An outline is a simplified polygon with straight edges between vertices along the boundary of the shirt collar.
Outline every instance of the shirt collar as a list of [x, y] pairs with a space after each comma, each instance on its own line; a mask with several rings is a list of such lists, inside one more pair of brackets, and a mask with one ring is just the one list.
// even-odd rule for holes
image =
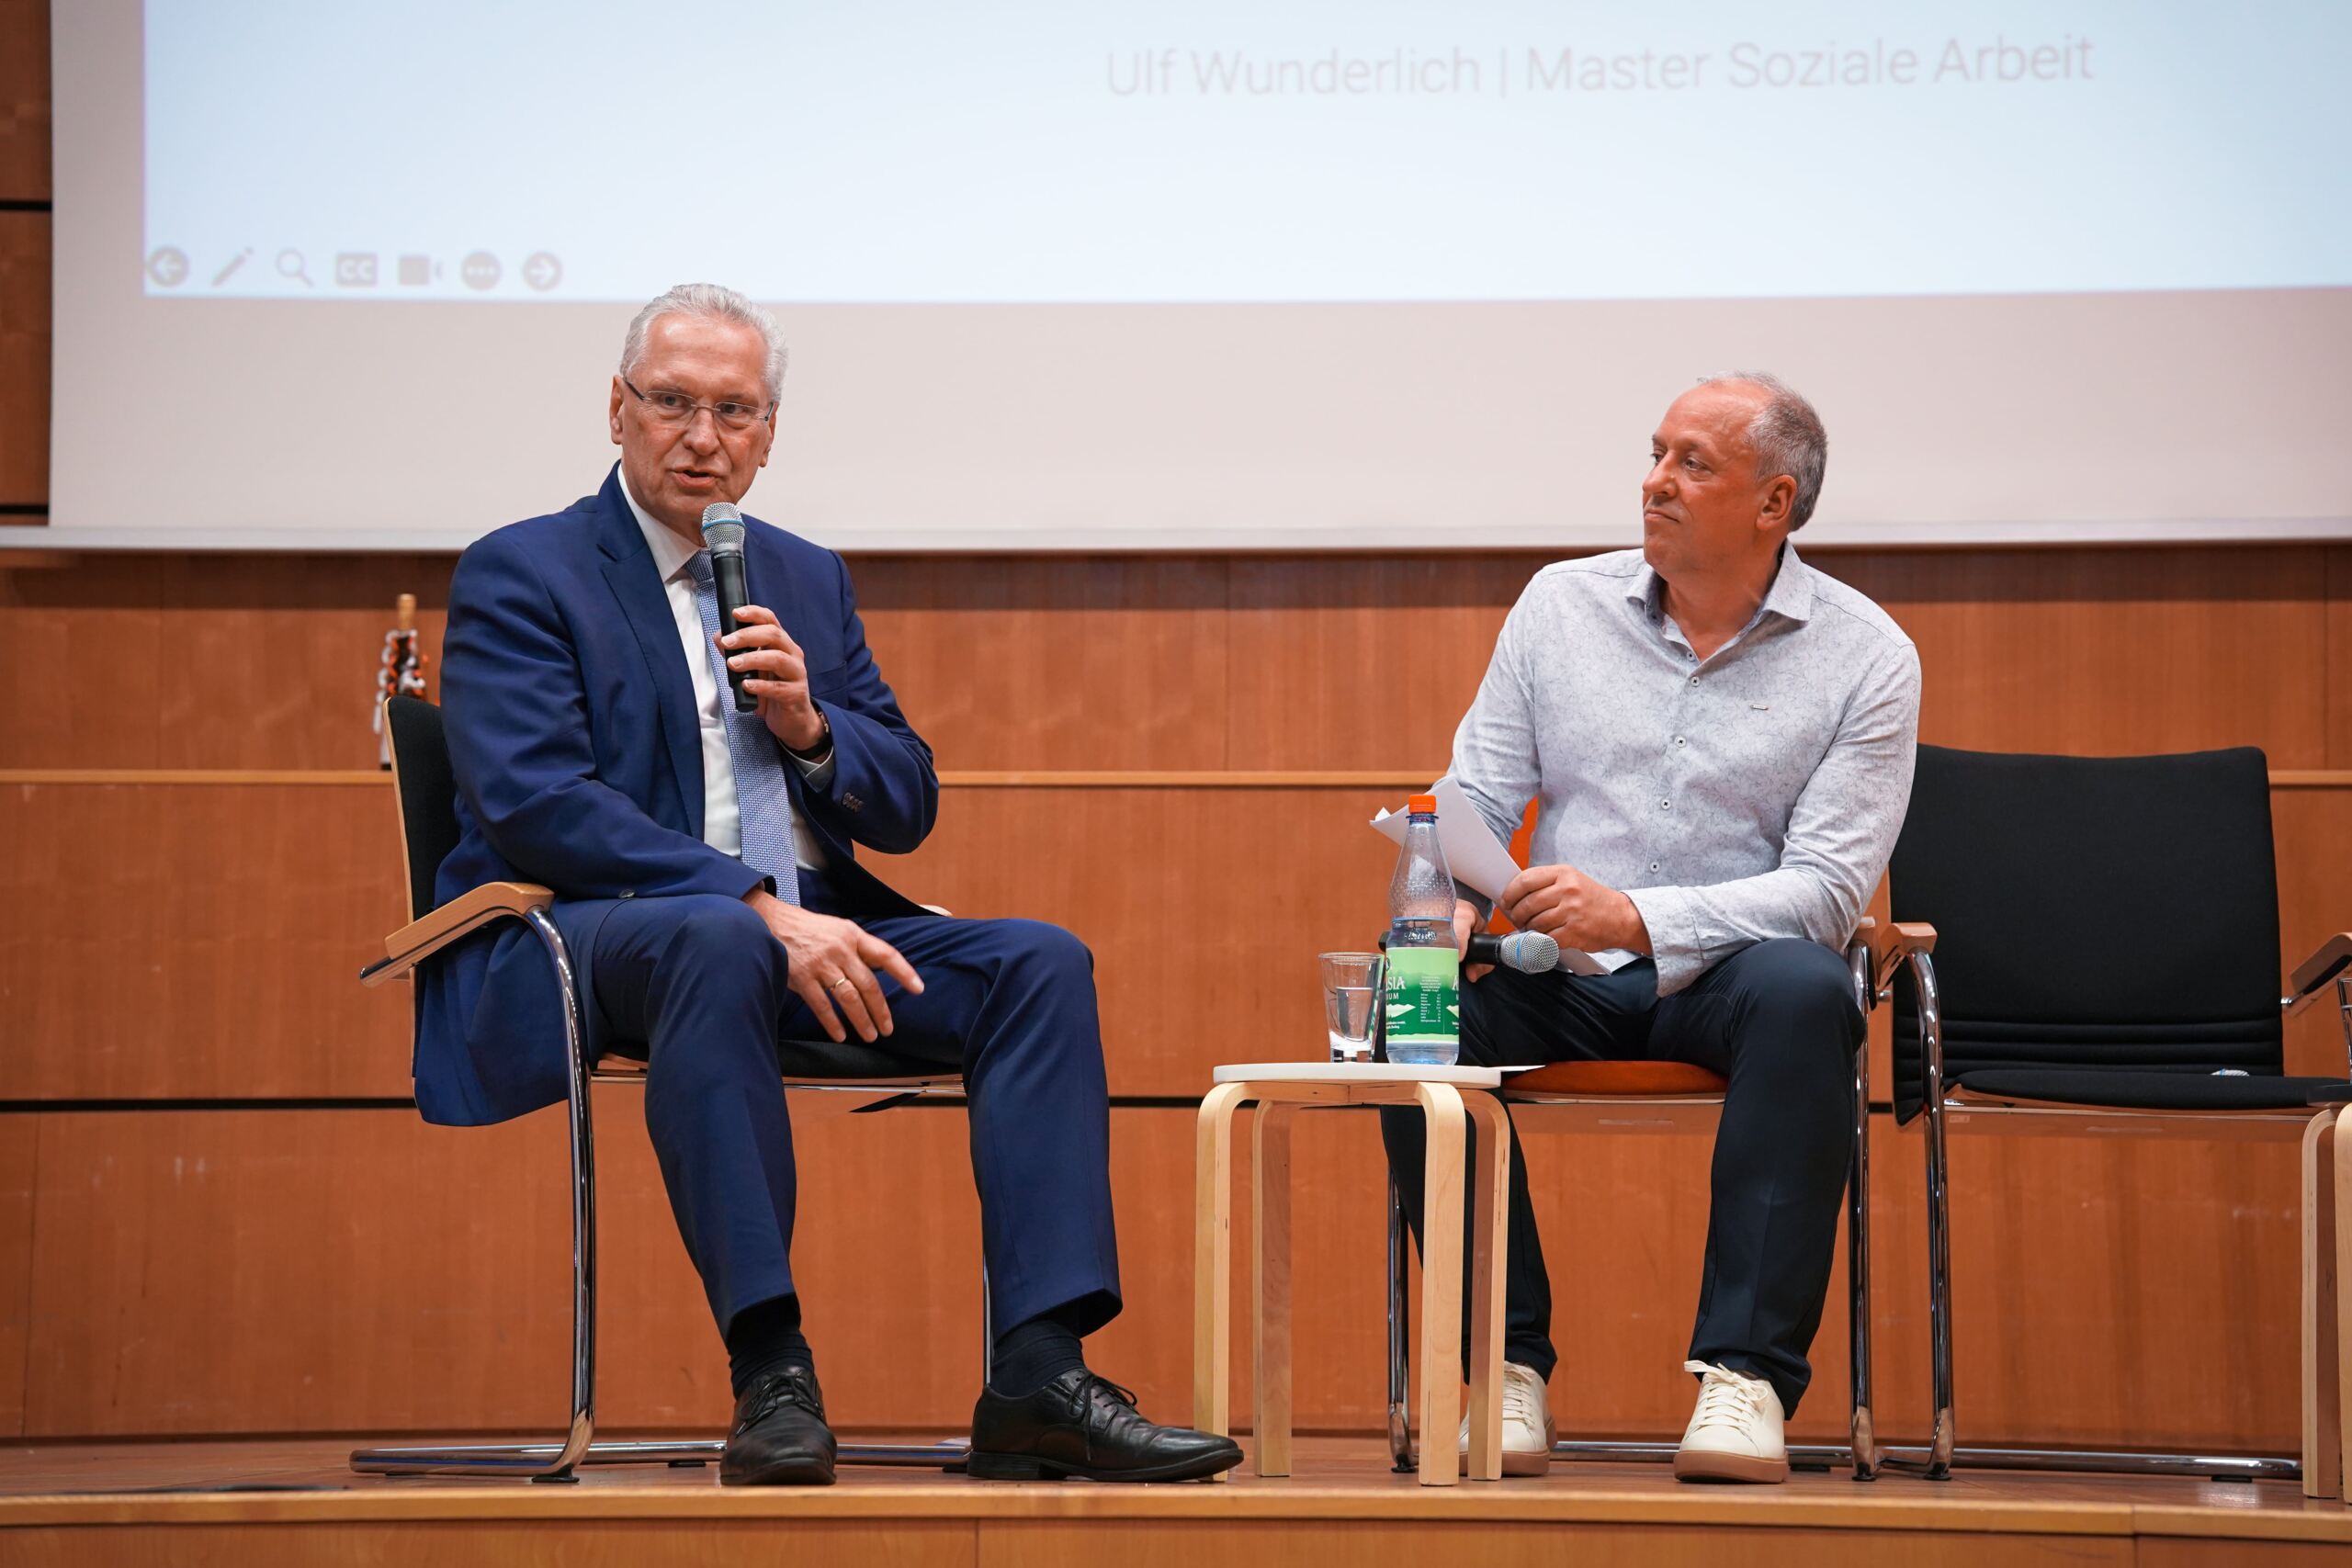
[[1783, 541], [1781, 563], [1773, 583], [1762, 606], [1764, 610], [1799, 623], [1809, 620], [1814, 596], [1812, 570], [1801, 563], [1792, 539]]
[[[1770, 613], [1798, 623], [1808, 621], [1814, 598], [1811, 569], [1802, 564], [1792, 540], [1783, 540], [1780, 563], [1772, 584], [1758, 614]], [[1662, 613], [1664, 581], [1645, 558], [1628, 581], [1625, 597], [1647, 612]]]
[[617, 474], [620, 491], [624, 500], [644, 536], [661, 578], [666, 581], [677, 575], [696, 552], [695, 548], [644, 510], [630, 492], [625, 474]]

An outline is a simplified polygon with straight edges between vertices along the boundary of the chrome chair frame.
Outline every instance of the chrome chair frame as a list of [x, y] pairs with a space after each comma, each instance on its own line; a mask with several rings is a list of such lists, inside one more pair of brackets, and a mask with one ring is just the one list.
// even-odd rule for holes
[[[1923, 1134], [1927, 1188], [1932, 1428], [1928, 1450], [1887, 1455], [1886, 1465], [1934, 1480], [1948, 1479], [1955, 1465], [1989, 1469], [2071, 1471], [2237, 1480], [2298, 1480], [2302, 1471], [2300, 1456], [2196, 1454], [2145, 1450], [2016, 1447], [1961, 1447], [1955, 1432], [1946, 1116], [1994, 1118], [1994, 1130], [2019, 1134], [2077, 1134], [2089, 1131], [2190, 1132], [2199, 1135], [2287, 1141], [2301, 1139], [2319, 1109], [2192, 1111], [2107, 1108], [1983, 1098], [1944, 1089], [1939, 996], [1931, 953], [1915, 948], [1900, 955], [1917, 990], [1923, 1111], [1917, 1118]], [[2347, 1067], [2352, 1069], [2352, 972], [2333, 976], [2347, 1051]], [[2280, 1001], [2285, 1011], [2299, 1011], [2319, 994], [2325, 980]], [[1878, 1000], [1891, 1000], [1897, 965], [1890, 964], [1882, 978]]]
[[[1791, 1445], [1791, 1462], [1806, 1468], [1850, 1464], [1857, 1482], [1871, 1481], [1887, 1461], [1888, 1452], [1877, 1440], [1871, 1407], [1871, 1328], [1869, 1228], [1869, 1045], [1866, 1038], [1854, 1053], [1854, 1137], [1847, 1199], [1851, 1380], [1850, 1442], [1843, 1445]], [[1400, 1196], [1393, 1179], [1389, 1185], [1387, 1244], [1387, 1428], [1395, 1471], [1408, 1473], [1418, 1462], [1409, 1414], [1408, 1312], [1406, 1280], [1407, 1225]], [[1712, 1122], [1720, 1112], [1722, 1095], [1606, 1096], [1512, 1092], [1507, 1085], [1501, 1097], [1510, 1107], [1567, 1109], [1596, 1115], [1601, 1126], [1652, 1128], [1676, 1125], [1696, 1108]], [[1556, 1460], [1670, 1461], [1679, 1448], [1677, 1442], [1559, 1438], [1551, 1451]], [[1879, 992], [1869, 942], [1859, 936], [1845, 951], [1858, 1007], [1866, 1021]], [[1637, 1120], [1624, 1113], [1647, 1111]]]

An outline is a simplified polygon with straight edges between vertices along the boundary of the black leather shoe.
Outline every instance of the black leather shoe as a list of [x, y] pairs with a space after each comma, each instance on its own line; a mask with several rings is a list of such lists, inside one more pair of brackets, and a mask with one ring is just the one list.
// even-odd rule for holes
[[723, 1448], [719, 1480], [724, 1485], [831, 1484], [835, 1481], [836, 1440], [826, 1424], [821, 1396], [813, 1371], [797, 1365], [757, 1378], [737, 1402], [734, 1423]]
[[975, 1408], [968, 1474], [986, 1480], [1037, 1480], [1055, 1477], [1112, 1482], [1184, 1481], [1208, 1478], [1238, 1465], [1244, 1456], [1234, 1440], [1187, 1428], [1155, 1425], [1137, 1413], [1133, 1393], [1082, 1368], [1067, 1372], [1030, 1395], [1012, 1398], [985, 1388]]

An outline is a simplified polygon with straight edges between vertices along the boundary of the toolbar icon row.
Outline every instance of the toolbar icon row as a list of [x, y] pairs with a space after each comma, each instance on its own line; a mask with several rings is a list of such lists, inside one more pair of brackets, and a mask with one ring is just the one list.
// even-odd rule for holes
[[[380, 284], [378, 253], [338, 253], [333, 257], [332, 283], [339, 288], [375, 288]], [[158, 288], [175, 288], [187, 282], [192, 271], [187, 254], [178, 247], [167, 245], [152, 250], [144, 264], [148, 276]], [[468, 254], [458, 265], [458, 276], [469, 288], [484, 292], [497, 286], [503, 276], [503, 265], [496, 254], [480, 249]], [[393, 276], [399, 288], [429, 287], [442, 276], [442, 265], [428, 254], [403, 254], [396, 258]], [[561, 260], [545, 251], [532, 254], [522, 265], [519, 275], [527, 287], [537, 292], [548, 292], [560, 283], [563, 274]], [[274, 270], [282, 277], [308, 288], [317, 288], [302, 251], [288, 247], [277, 253]], [[222, 288], [254, 253], [247, 246], [232, 255], [210, 278], [213, 288]]]

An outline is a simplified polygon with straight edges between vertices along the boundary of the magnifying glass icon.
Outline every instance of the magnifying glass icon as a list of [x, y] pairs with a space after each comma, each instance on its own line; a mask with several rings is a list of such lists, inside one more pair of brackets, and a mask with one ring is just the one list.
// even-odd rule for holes
[[315, 287], [307, 276], [304, 258], [300, 251], [289, 248], [280, 251], [276, 259], [276, 268], [282, 276], [301, 281], [306, 288]]

